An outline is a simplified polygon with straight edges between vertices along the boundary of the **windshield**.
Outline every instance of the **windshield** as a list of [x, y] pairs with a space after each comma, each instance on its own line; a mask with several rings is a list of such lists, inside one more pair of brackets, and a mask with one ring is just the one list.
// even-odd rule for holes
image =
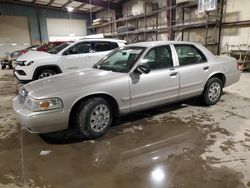
[[47, 51], [48, 53], [53, 54], [57, 54], [58, 53], [65, 48], [71, 44], [73, 43], [67, 42], [64, 43], [57, 46], [53, 47]]
[[118, 49], [113, 51], [109, 54], [106, 56], [93, 67], [95, 68], [109, 71], [120, 72], [129, 72], [129, 71], [133, 66], [139, 58], [145, 49], [144, 47], [122, 47]]

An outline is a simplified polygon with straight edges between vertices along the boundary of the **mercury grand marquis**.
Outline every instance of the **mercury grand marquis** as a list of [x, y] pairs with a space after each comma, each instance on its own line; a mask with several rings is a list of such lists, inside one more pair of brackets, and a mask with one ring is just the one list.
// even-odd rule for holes
[[206, 105], [214, 105], [220, 100], [223, 88], [232, 84], [238, 81], [240, 77], [236, 59], [229, 57], [215, 56], [210, 51], [200, 44], [187, 42], [165, 41], [158, 42], [150, 42], [138, 43], [121, 47], [112, 51], [91, 68], [79, 70], [46, 78], [24, 85], [20, 90], [18, 95], [13, 101], [13, 106], [17, 116], [18, 123], [33, 133], [49, 133], [71, 128], [77, 128], [82, 134], [88, 138], [95, 138], [104, 134], [110, 126], [114, 118], [134, 112], [152, 108], [165, 104], [180, 101], [200, 95]]

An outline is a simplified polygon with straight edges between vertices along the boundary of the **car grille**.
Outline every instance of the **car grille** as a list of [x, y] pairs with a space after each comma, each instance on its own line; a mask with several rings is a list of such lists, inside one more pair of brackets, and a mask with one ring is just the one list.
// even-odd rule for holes
[[26, 73], [22, 70], [15, 70], [19, 75], [26, 76]]
[[18, 95], [18, 99], [20, 104], [23, 104], [26, 99], [28, 95], [28, 91], [26, 91], [26, 90], [23, 86], [19, 91]]

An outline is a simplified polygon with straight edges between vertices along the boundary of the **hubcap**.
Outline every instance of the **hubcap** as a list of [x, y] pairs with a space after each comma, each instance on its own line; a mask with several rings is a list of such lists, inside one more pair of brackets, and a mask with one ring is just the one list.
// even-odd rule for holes
[[208, 96], [210, 100], [214, 102], [215, 101], [218, 99], [221, 93], [221, 88], [219, 83], [215, 82], [213, 83], [212, 83], [209, 89], [209, 92]]
[[46, 73], [42, 73], [39, 77], [39, 79], [40, 79], [54, 75], [51, 73], [44, 72]]
[[102, 104], [97, 106], [96, 106], [92, 112], [90, 118], [90, 125], [93, 131], [94, 130], [96, 132], [100, 132], [104, 130], [108, 125], [110, 120], [110, 113], [109, 109], [106, 105]]

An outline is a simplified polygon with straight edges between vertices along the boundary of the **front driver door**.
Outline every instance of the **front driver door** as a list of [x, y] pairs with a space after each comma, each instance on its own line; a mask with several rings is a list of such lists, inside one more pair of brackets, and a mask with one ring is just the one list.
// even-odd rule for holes
[[178, 68], [174, 68], [174, 60], [173, 62], [171, 47], [168, 45], [162, 46], [151, 49], [141, 61], [141, 64], [148, 67], [152, 71], [147, 74], [130, 73], [131, 101], [131, 111], [135, 111], [148, 108], [170, 102], [178, 100], [179, 80], [179, 75]]

